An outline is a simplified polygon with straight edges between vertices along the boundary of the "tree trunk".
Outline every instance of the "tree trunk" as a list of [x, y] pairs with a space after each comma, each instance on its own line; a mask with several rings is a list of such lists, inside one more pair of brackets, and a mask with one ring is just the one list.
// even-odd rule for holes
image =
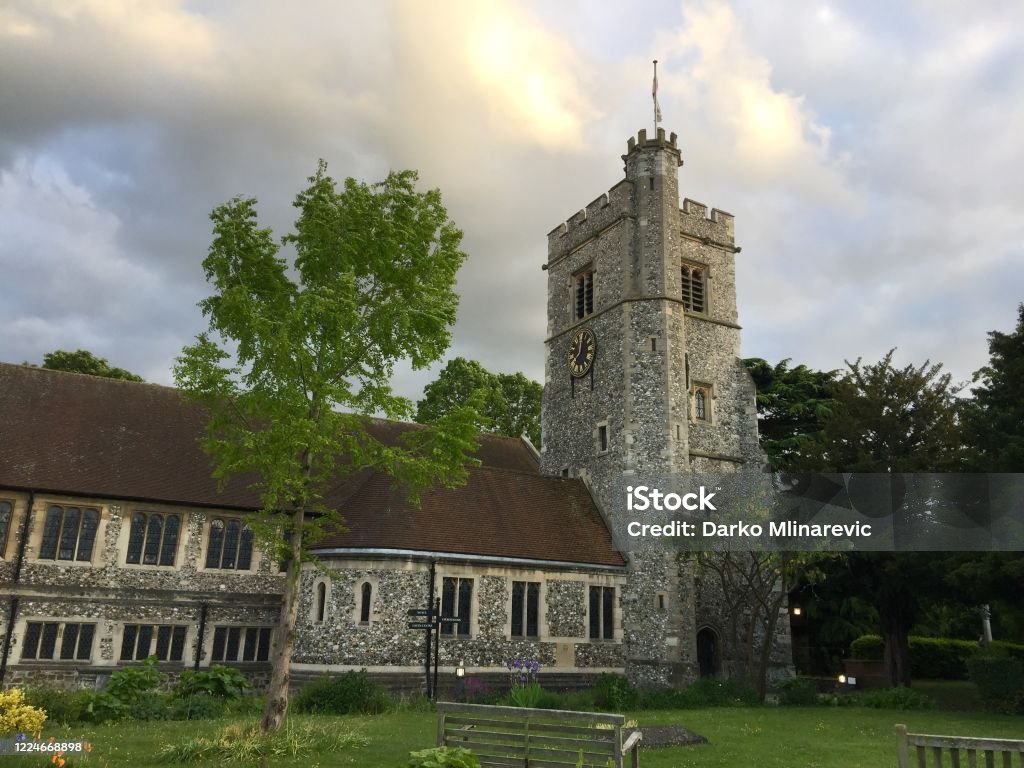
[[281, 727], [288, 707], [290, 676], [290, 663], [294, 645], [299, 601], [299, 590], [302, 565], [302, 527], [304, 519], [304, 512], [300, 509], [294, 513], [294, 521], [291, 542], [291, 558], [287, 567], [277, 642], [272, 658], [272, 674], [267, 694], [267, 702], [261, 725], [262, 732], [275, 731]]
[[896, 622], [883, 627], [884, 653], [884, 661], [890, 684], [894, 687], [902, 686], [911, 687], [909, 635], [909, 630]]
[[786, 593], [782, 592], [779, 598], [768, 606], [763, 625], [764, 635], [762, 641], [758, 668], [757, 689], [761, 703], [765, 702], [768, 686], [768, 670], [771, 660], [771, 656], [774, 649], [774, 636], [780, 617], [780, 613], [786, 598]]

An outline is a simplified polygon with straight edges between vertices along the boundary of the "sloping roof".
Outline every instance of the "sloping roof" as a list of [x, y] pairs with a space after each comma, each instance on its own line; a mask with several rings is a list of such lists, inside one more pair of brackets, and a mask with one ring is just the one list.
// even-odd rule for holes
[[[211, 475], [211, 463], [198, 444], [208, 419], [204, 409], [187, 401], [173, 388], [0, 363], [0, 486], [79, 496], [143, 500], [223, 508], [256, 509], [261, 506], [258, 495], [248, 489], [249, 479], [235, 478], [220, 493]], [[477, 456], [482, 466], [470, 469], [468, 483], [456, 489], [434, 488], [424, 492], [420, 509], [412, 508], [386, 475], [367, 471], [341, 480], [327, 493], [327, 505], [342, 510], [350, 531], [331, 537], [318, 546], [400, 549], [615, 565], [624, 564], [589, 493], [579, 480], [542, 476], [533, 452], [520, 440], [481, 434]], [[415, 425], [373, 420], [369, 427], [374, 436], [389, 445]]]

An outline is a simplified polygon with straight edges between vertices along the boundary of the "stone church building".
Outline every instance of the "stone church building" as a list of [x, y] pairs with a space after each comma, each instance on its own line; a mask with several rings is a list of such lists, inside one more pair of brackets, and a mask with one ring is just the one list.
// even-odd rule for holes
[[[393, 685], [413, 686], [423, 677], [425, 632], [407, 629], [408, 612], [439, 596], [443, 615], [458, 619], [443, 628], [439, 651], [442, 676], [463, 664], [470, 674], [504, 674], [509, 659], [539, 659], [542, 680], [565, 686], [584, 683], [603, 671], [624, 673], [640, 684], [678, 685], [704, 675], [742, 673], [741, 653], [728, 640], [717, 587], [686, 556], [618, 551], [613, 540], [612, 495], [633, 473], [731, 471], [761, 468], [753, 385], [739, 359], [732, 216], [679, 197], [677, 139], [659, 129], [652, 139], [643, 130], [627, 144], [624, 179], [549, 233], [542, 452], [525, 440], [481, 435], [478, 465], [461, 488], [426, 491], [420, 509], [412, 508], [383, 475], [363, 471], [331, 486], [326, 503], [342, 511], [350, 531], [320, 541], [316, 553], [329, 570], [306, 568], [293, 663], [295, 680], [361, 667]], [[155, 655], [168, 671], [225, 662], [259, 680], [266, 677], [280, 606], [281, 568], [255, 547], [246, 516], [261, 505], [242, 478], [219, 491], [197, 442], [205, 427], [205, 414], [170, 388], [0, 363], [0, 682], [43, 679], [66, 685], [95, 686], [119, 666]], [[389, 443], [414, 425], [371, 421], [375, 437]], [[774, 639], [779, 669], [789, 667], [788, 624], [783, 620]]]

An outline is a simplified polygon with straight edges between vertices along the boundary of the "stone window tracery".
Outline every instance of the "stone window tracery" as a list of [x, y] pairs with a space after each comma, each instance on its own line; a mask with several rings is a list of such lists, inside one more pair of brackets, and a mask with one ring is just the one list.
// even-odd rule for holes
[[456, 624], [441, 624], [441, 635], [466, 637], [470, 636], [470, 626], [472, 606], [473, 578], [445, 577], [442, 582], [442, 588], [441, 617], [457, 617], [460, 621]]
[[589, 593], [589, 636], [591, 640], [609, 640], [614, 639], [614, 613], [615, 587], [590, 586]]
[[187, 627], [178, 625], [127, 624], [123, 629], [120, 661], [144, 660], [153, 655], [160, 661], [170, 661], [179, 662], [183, 660]]
[[711, 386], [706, 384], [695, 384], [693, 390], [693, 401], [692, 418], [696, 421], [706, 422], [710, 423], [712, 420], [712, 400], [713, 398]]
[[132, 516], [126, 559], [126, 564], [137, 564], [173, 566], [175, 562], [180, 528], [180, 518], [176, 515], [147, 514], [139, 512]]
[[511, 636], [521, 638], [539, 638], [539, 610], [540, 582], [512, 581], [511, 629]]
[[98, 509], [69, 506], [50, 505], [44, 523], [43, 533], [38, 559], [87, 561], [91, 560], [99, 518]]
[[50, 621], [52, 622], [27, 622], [21, 656], [22, 660], [90, 660], [92, 645], [95, 632], [95, 624], [87, 623]]
[[268, 627], [221, 626], [215, 628], [211, 656], [213, 662], [250, 662], [254, 661], [264, 662], [269, 660], [272, 629]]
[[209, 538], [205, 568], [236, 570], [250, 570], [253, 544], [253, 530], [240, 519], [213, 518], [210, 523]]

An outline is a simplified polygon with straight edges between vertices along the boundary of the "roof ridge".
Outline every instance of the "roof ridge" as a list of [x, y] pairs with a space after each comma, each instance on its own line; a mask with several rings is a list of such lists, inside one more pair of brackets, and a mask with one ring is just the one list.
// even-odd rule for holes
[[74, 376], [97, 381], [125, 385], [157, 387], [183, 395], [182, 390], [174, 386], [155, 382], [143, 381], [135, 381], [111, 377], [101, 376], [74, 371], [69, 371], [57, 369], [52, 369], [29, 363], [12, 363], [0, 361], [0, 369], [4, 368], [42, 373], [43, 375], [66, 376]]

